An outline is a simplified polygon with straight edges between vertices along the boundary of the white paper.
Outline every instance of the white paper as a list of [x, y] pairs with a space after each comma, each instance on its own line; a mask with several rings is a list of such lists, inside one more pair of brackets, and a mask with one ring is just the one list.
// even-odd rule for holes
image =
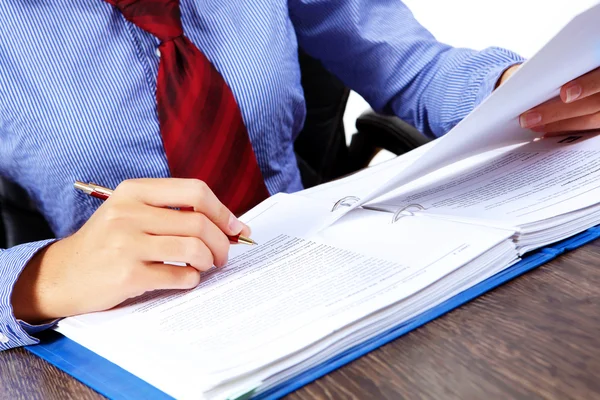
[[453, 129], [435, 142], [435, 145], [427, 153], [384, 184], [376, 188], [352, 207], [357, 207], [426, 174], [473, 155], [504, 146], [529, 141], [542, 136], [542, 134], [521, 128], [518, 121], [519, 115], [529, 109], [557, 96], [562, 85], [600, 66], [600, 3], [576, 17], [533, 57], [524, 63], [510, 79], [495, 91], [478, 107]]
[[600, 193], [600, 135], [581, 134], [568, 136], [549, 138], [525, 144], [480, 162], [479, 166], [452, 174], [444, 179], [434, 179], [436, 174], [430, 175], [429, 184], [409, 191], [399, 190], [384, 197], [373, 206], [391, 211], [416, 202], [425, 208], [424, 214], [481, 220], [492, 225], [507, 224], [516, 227], [552, 218], [597, 204]]
[[[454, 271], [443, 280], [438, 281], [403, 301], [395, 302], [396, 293], [401, 291], [401, 285], [389, 287], [385, 290], [378, 293], [360, 306], [380, 309], [376, 313], [372, 313], [352, 324], [339, 329], [325, 338], [312, 344], [307, 348], [253, 373], [250, 382], [257, 380], [263, 382], [259, 393], [276, 384], [287, 380], [298, 373], [327, 360], [349, 348], [366, 341], [417, 316], [462, 292], [469, 287], [483, 281], [516, 262], [514, 247], [511, 242], [502, 242], [483, 256]], [[230, 388], [249, 387], [245, 378], [223, 385], [210, 392], [219, 398], [218, 393], [227, 393]], [[351, 313], [354, 319], [363, 314], [359, 308], [348, 308], [346, 312]], [[385, 306], [393, 302], [393, 306]]]

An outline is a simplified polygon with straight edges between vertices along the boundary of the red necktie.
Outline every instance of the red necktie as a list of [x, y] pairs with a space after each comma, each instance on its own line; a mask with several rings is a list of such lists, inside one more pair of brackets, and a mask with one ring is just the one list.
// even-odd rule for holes
[[179, 0], [105, 0], [122, 12], [125, 18], [144, 30], [156, 36], [161, 42], [159, 48], [161, 56], [157, 81], [157, 104], [161, 135], [172, 177], [195, 178], [205, 181], [221, 201], [234, 213], [238, 215], [248, 210], [269, 196], [238, 107], [232, 93], [223, 78], [206, 57], [183, 33], [179, 4]]

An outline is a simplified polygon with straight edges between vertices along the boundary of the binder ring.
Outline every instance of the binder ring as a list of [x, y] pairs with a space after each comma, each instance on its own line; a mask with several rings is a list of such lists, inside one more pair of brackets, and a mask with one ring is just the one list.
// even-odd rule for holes
[[360, 201], [360, 198], [359, 198], [355, 196], [347, 196], [337, 201], [332, 208], [332, 212], [337, 210], [339, 207], [344, 206], [350, 206], [355, 202]]
[[397, 210], [393, 215], [392, 219], [392, 223], [396, 222], [401, 218], [407, 215], [406, 214], [401, 214], [408, 211], [409, 215], [414, 215], [411, 210], [410, 212], [408, 208], [415, 208], [417, 209], [412, 211], [421, 211], [426, 209], [422, 206], [418, 204], [410, 204], [406, 206]]

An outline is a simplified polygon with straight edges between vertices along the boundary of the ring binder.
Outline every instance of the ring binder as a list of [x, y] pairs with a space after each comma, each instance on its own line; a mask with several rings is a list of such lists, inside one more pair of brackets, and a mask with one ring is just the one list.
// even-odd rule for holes
[[335, 211], [341, 206], [350, 206], [355, 202], [360, 201], [360, 198], [359, 198], [355, 196], [346, 196], [336, 202], [332, 208], [331, 212]]
[[407, 215], [405, 214], [401, 214], [406, 212], [409, 213], [408, 215], [414, 215], [410, 210], [409, 212], [409, 208], [414, 208], [418, 209], [413, 211], [421, 211], [425, 210], [425, 208], [419, 204], [410, 204], [402, 208], [400, 208], [393, 214], [392, 219], [392, 223], [398, 222], [397, 221], [401, 218]]

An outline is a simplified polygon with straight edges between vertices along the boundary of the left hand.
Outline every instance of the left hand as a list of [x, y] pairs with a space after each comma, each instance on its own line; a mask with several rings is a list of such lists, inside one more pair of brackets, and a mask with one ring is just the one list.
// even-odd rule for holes
[[[559, 97], [548, 101], [522, 114], [519, 119], [521, 127], [531, 129], [537, 132], [543, 132], [550, 136], [582, 131], [600, 129], [600, 67], [562, 86]], [[500, 81], [500, 85], [511, 75], [515, 72], [518, 66], [513, 66], [504, 73]]]

